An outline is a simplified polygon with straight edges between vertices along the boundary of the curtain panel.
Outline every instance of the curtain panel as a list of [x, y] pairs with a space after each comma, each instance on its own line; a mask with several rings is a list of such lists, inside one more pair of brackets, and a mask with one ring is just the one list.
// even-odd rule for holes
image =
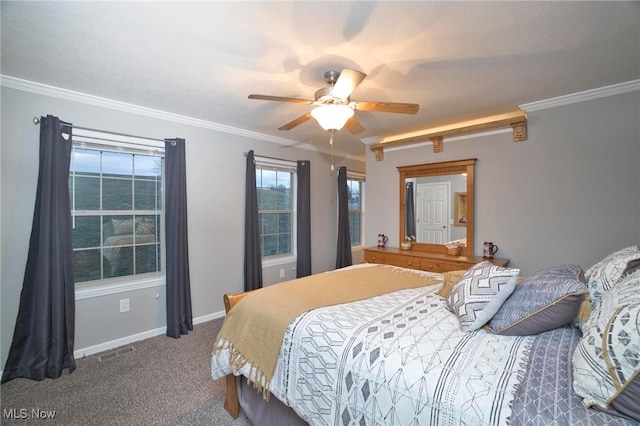
[[72, 373], [77, 366], [73, 357], [75, 330], [75, 287], [73, 273], [73, 256], [72, 223], [69, 190], [69, 175], [72, 140], [72, 129], [70, 124], [60, 121], [58, 117], [49, 115], [40, 119], [39, 170], [32, 227], [18, 314], [8, 358], [3, 371], [2, 383], [18, 377], [39, 380], [59, 378], [65, 368]]
[[407, 182], [405, 186], [405, 211], [406, 215], [405, 222], [405, 237], [412, 237], [415, 242], [416, 236], [415, 207], [414, 187], [413, 182]]
[[247, 154], [246, 159], [245, 201], [245, 234], [244, 257], [244, 291], [254, 290], [263, 287], [262, 265], [259, 228], [258, 219], [258, 209], [256, 179], [256, 171], [254, 151], [250, 150]]
[[311, 275], [311, 229], [310, 206], [310, 161], [297, 161], [297, 255], [296, 276], [299, 278]]
[[349, 222], [348, 199], [347, 170], [345, 166], [338, 169], [338, 221], [337, 250], [336, 269], [352, 265], [352, 261], [351, 244]]
[[177, 138], [165, 140], [165, 226], [166, 248], [166, 292], [167, 336], [177, 338], [193, 330], [192, 311], [190, 288], [188, 241], [187, 202], [185, 140]]

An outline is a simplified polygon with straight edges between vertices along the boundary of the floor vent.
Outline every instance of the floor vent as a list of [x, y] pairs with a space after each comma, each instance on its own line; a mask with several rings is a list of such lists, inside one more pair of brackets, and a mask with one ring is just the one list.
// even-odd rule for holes
[[98, 360], [101, 361], [105, 361], [116, 358], [117, 357], [126, 353], [132, 352], [136, 349], [132, 346], [127, 347], [123, 348], [120, 349], [105, 353], [99, 356], [98, 355]]

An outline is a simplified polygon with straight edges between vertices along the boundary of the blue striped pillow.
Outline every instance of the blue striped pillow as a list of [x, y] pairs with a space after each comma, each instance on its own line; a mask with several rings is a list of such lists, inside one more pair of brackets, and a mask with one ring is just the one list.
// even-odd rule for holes
[[487, 330], [495, 334], [508, 335], [532, 335], [560, 327], [569, 323], [577, 316], [581, 303], [588, 291], [583, 271], [579, 265], [559, 265], [538, 272], [522, 281], [489, 322]]

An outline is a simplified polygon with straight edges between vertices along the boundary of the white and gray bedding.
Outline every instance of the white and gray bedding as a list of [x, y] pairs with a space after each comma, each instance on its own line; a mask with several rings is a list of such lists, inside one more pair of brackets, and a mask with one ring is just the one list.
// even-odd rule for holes
[[[288, 326], [269, 390], [273, 395], [294, 409], [301, 418], [314, 425], [435, 425], [472, 424], [477, 425], [572, 424], [587, 425], [618, 424], [638, 424], [626, 419], [584, 407], [572, 389], [571, 358], [580, 336], [580, 331], [567, 326], [533, 336], [502, 336], [488, 333], [484, 329], [462, 333], [458, 317], [447, 309], [445, 299], [435, 294], [438, 285], [398, 291], [361, 301], [315, 309], [299, 316]], [[212, 376], [216, 378], [231, 373], [227, 351], [221, 350], [212, 356]], [[251, 366], [245, 365], [239, 372], [247, 376]]]
[[536, 335], [531, 349], [525, 375], [519, 385], [514, 398], [510, 424], [519, 425], [546, 425], [550, 424], [579, 426], [586, 425], [638, 425], [638, 422], [593, 409], [588, 409], [583, 406], [581, 397], [572, 390], [572, 358], [575, 348], [581, 337], [580, 331], [570, 326], [567, 326]]

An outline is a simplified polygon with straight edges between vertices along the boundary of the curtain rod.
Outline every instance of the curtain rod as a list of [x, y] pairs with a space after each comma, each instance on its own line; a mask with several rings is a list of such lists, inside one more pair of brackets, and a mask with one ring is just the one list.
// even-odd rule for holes
[[[276, 161], [280, 162], [291, 163], [295, 163], [298, 161], [296, 160], [288, 160], [284, 158], [270, 157], [268, 157], [265, 155], [254, 154], [252, 155], [258, 159], [263, 159]], [[246, 156], [250, 154], [246, 150], [242, 155]], [[306, 161], [308, 160], [304, 160], [302, 161]]]
[[[295, 160], [288, 160], [280, 158], [266, 156], [262, 155], [254, 154], [255, 157], [263, 158], [272, 160], [281, 161], [291, 162], [295, 162]], [[242, 156], [246, 157], [248, 156], [248, 152], [244, 152]]]
[[[274, 160], [279, 161], [295, 162], [295, 160], [286, 160], [278, 158], [265, 156], [261, 155], [253, 154], [257, 157]], [[364, 175], [364, 173], [350, 170], [347, 169], [347, 172], [362, 174]], [[247, 157], [248, 153], [249, 152], [244, 152], [242, 156]], [[339, 172], [339, 170], [336, 170], [336, 176]]]
[[[165, 139], [153, 138], [152, 137], [140, 136], [135, 135], [116, 132], [84, 127], [69, 124], [70, 127], [78, 129], [83, 130], [98, 132], [110, 134], [120, 136], [137, 138], [151, 140], [156, 141], [165, 142]], [[40, 123], [40, 119], [38, 117], [34, 117], [32, 122], [36, 125]]]

